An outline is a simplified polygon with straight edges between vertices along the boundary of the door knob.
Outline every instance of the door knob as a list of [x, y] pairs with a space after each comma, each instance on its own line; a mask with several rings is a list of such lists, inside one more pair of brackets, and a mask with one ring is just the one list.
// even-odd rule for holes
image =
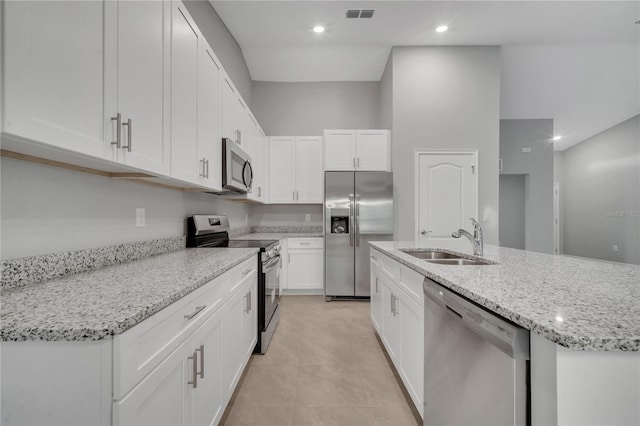
[[426, 235], [430, 233], [432, 231], [422, 230], [421, 233], [422, 235]]

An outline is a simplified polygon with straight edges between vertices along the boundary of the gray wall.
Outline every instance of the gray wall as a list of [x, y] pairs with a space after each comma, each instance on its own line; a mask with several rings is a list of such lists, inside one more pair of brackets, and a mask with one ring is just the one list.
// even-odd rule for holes
[[322, 135], [322, 129], [343, 128], [379, 128], [379, 82], [327, 82], [289, 83], [253, 81], [251, 109], [267, 135]]
[[[380, 82], [380, 126], [385, 129], [392, 129], [393, 121], [393, 55], [391, 52], [382, 75]], [[393, 141], [393, 131], [391, 135]]]
[[252, 95], [251, 93], [252, 83], [250, 74], [240, 46], [209, 2], [205, 0], [186, 0], [185, 4], [189, 12], [200, 30], [220, 61], [225, 70], [247, 103], [251, 104]]
[[[247, 226], [247, 204], [228, 201], [209, 194], [190, 193], [155, 187], [133, 182], [40, 165], [7, 158], [1, 158], [1, 255], [3, 259], [89, 248], [96, 248], [108, 245], [185, 235], [185, 217], [194, 213], [228, 213], [232, 227]], [[135, 210], [138, 206], [146, 209], [146, 227], [136, 227]]]
[[415, 149], [477, 149], [479, 153], [479, 215], [489, 214], [489, 221], [481, 221], [485, 234], [485, 243], [498, 244], [499, 183], [498, 178], [500, 67], [500, 49], [494, 46], [470, 47], [393, 47], [392, 54], [393, 104], [393, 127], [392, 161], [394, 174], [395, 203], [394, 208], [396, 239], [405, 240], [414, 240], [414, 182], [415, 178], [414, 161]]
[[559, 246], [559, 254], [564, 254], [564, 204], [562, 198], [564, 194], [564, 166], [563, 168], [564, 155], [564, 151], [554, 151], [554, 164], [553, 168], [554, 178], [554, 183], [559, 183]]
[[525, 206], [525, 199], [526, 175], [520, 174], [500, 174], [499, 181], [500, 198], [499, 202], [500, 208], [500, 221], [499, 225], [500, 245], [506, 247], [521, 249], [525, 249], [525, 223], [526, 219]]
[[[553, 135], [553, 120], [547, 119], [532, 119], [530, 120], [500, 120], [500, 157], [502, 161], [502, 174], [526, 174], [527, 178], [525, 190], [526, 217], [525, 226], [525, 249], [535, 251], [554, 254], [553, 233], [553, 143], [551, 139]], [[501, 231], [499, 239], [503, 242], [509, 240], [508, 236], [503, 236]], [[532, 148], [530, 153], [521, 152], [524, 147]], [[502, 217], [503, 211], [501, 207], [500, 216]]]
[[[561, 184], [561, 201], [564, 205], [564, 250], [566, 254], [629, 263], [640, 264], [640, 114], [566, 150], [563, 155], [564, 180]], [[619, 251], [613, 251], [613, 245], [618, 245]]]

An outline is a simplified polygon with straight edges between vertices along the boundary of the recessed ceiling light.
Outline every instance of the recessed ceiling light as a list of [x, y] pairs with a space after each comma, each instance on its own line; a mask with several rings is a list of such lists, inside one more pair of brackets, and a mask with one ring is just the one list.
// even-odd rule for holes
[[313, 27], [313, 31], [316, 33], [321, 33], [325, 31], [325, 28], [323, 26], [319, 25]]
[[553, 141], [557, 141], [563, 138], [562, 137], [561, 135], [557, 135], [552, 138]]
[[446, 25], [441, 25], [436, 28], [436, 32], [442, 33], [448, 30], [448, 26]]

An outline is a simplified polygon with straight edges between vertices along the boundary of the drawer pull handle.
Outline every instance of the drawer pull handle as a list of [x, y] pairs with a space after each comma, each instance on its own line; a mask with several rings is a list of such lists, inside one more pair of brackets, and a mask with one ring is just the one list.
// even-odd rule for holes
[[191, 314], [184, 315], [184, 318], [188, 320], [192, 319], [194, 317], [207, 307], [205, 306], [207, 305], [204, 305], [200, 306], [196, 306], [196, 307], [195, 311]]
[[186, 359], [194, 361], [193, 362], [192, 377], [192, 381], [188, 381], [187, 384], [192, 384], [194, 389], [197, 388], [197, 374], [198, 376], [197, 369], [197, 351], [194, 351], [192, 356], [191, 356]]
[[200, 345], [200, 348], [196, 349], [194, 353], [196, 352], [200, 352], [200, 377], [202, 380], [204, 377], [204, 345]]

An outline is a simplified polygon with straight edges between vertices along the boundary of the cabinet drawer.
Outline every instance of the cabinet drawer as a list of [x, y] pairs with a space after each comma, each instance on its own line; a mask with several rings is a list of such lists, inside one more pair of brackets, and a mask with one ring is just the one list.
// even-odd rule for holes
[[322, 248], [323, 248], [323, 238], [288, 238], [288, 249]]
[[376, 267], [380, 269], [382, 267], [382, 263], [383, 255], [375, 249], [371, 249], [370, 252], [370, 259], [371, 263], [375, 265]]
[[412, 298], [422, 306], [424, 306], [423, 282], [425, 277], [421, 274], [401, 264], [400, 273], [400, 287]]
[[391, 277], [393, 281], [398, 282], [400, 281], [400, 273], [401, 265], [396, 261], [385, 255], [382, 255], [382, 270]]
[[252, 257], [239, 264], [223, 275], [223, 289], [223, 296], [225, 299], [240, 289], [246, 282], [246, 278], [257, 273], [258, 261], [256, 256], [252, 256]]
[[210, 282], [114, 338], [114, 400], [120, 399], [137, 383], [149, 373], [193, 332], [208, 316], [221, 307], [223, 302], [222, 285], [222, 277], [218, 277]]

